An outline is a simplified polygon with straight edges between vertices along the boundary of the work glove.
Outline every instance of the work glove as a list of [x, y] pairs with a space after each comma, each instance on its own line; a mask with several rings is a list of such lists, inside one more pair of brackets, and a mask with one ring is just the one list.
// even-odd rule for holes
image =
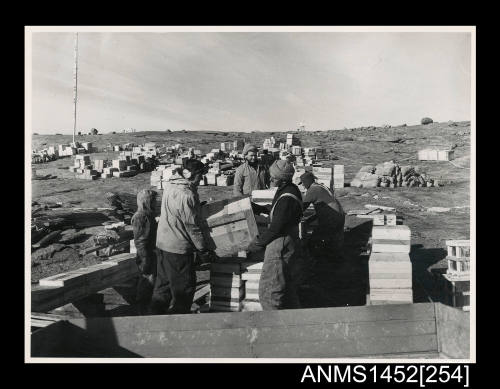
[[155, 276], [152, 274], [143, 274], [142, 277], [147, 280], [150, 285], [154, 286], [155, 282]]
[[259, 214], [263, 213], [265, 214], [269, 214], [270, 211], [269, 210], [267, 207], [259, 205], [255, 203], [251, 202], [251, 205], [253, 213], [258, 215]]
[[253, 253], [258, 252], [264, 249], [262, 246], [258, 245], [256, 239], [254, 239], [249, 245], [246, 250], [249, 253]]
[[206, 250], [204, 251], [200, 251], [198, 254], [198, 260], [200, 264], [208, 263], [212, 263], [217, 261], [218, 257], [214, 251], [210, 250]]

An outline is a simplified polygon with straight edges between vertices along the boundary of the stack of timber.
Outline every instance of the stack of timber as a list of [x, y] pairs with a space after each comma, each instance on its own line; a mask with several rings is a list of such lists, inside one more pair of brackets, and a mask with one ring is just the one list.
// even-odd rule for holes
[[242, 278], [245, 282], [245, 298], [243, 302], [243, 311], [261, 311], [262, 309], [259, 298], [259, 285], [261, 273], [262, 271], [263, 261], [242, 261]]
[[34, 329], [43, 328], [61, 320], [65, 320], [66, 318], [65, 316], [53, 314], [41, 313], [35, 312], [31, 312], [31, 316], [30, 325], [33, 331]]
[[135, 261], [136, 254], [125, 253], [113, 256], [99, 264], [94, 265], [55, 275], [40, 280], [39, 285], [32, 287], [31, 296], [31, 311], [46, 312], [69, 303], [79, 300], [97, 292], [121, 283], [138, 275], [138, 268]]
[[370, 292], [369, 296], [370, 304], [389, 304], [412, 303], [413, 299], [412, 284], [412, 266], [409, 255], [410, 249], [410, 238], [411, 232], [408, 226], [374, 226], [372, 232], [372, 252], [369, 259], [369, 278]]
[[468, 311], [470, 310], [470, 240], [446, 240], [448, 256], [446, 258], [448, 263], [448, 267], [446, 273], [441, 275], [440, 286], [444, 296], [443, 302], [448, 305]]
[[238, 197], [230, 199], [214, 202], [202, 206], [202, 216], [206, 221], [204, 233], [211, 247], [219, 257], [237, 257], [239, 252], [244, 248], [248, 246], [253, 239], [258, 235], [258, 229], [251, 205], [250, 197]]
[[282, 310], [258, 312], [236, 312], [208, 313], [196, 315], [165, 315], [72, 319], [58, 322], [34, 332], [31, 336], [31, 357], [89, 357], [224, 358], [372, 358], [388, 359], [393, 358], [447, 358], [466, 359], [470, 357], [470, 319], [465, 312], [437, 303]]
[[245, 296], [245, 283], [242, 279], [241, 274], [241, 265], [239, 261], [228, 261], [226, 262], [212, 263], [210, 271], [210, 311], [241, 311], [242, 306], [242, 302]]

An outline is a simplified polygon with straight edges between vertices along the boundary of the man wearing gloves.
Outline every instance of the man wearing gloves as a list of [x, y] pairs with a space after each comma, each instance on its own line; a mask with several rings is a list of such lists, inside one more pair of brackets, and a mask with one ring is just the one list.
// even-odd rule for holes
[[204, 164], [196, 160], [190, 159], [185, 161], [182, 168], [178, 168], [175, 173], [166, 184], [162, 200], [160, 217], [156, 242], [159, 252], [156, 281], [152, 299], [152, 313], [157, 314], [171, 313], [176, 314], [189, 313], [193, 301], [196, 284], [196, 277], [194, 259], [195, 251], [199, 253], [208, 262], [215, 259], [215, 254], [208, 250], [208, 245], [202, 232], [201, 207], [197, 191], [199, 183], [205, 170]]
[[156, 241], [157, 225], [153, 210], [153, 204], [156, 197], [157, 193], [151, 190], [141, 190], [137, 195], [137, 210], [131, 220], [134, 236], [134, 242], [137, 252], [136, 257], [136, 261], [139, 268], [140, 274], [137, 286], [136, 300], [138, 304], [139, 314], [148, 314], [156, 276], [157, 258]]
[[250, 194], [254, 190], [267, 189], [269, 186], [269, 172], [265, 165], [258, 163], [257, 154], [258, 150], [256, 146], [251, 144], [245, 144], [243, 151], [243, 155], [246, 161], [236, 169], [234, 181], [233, 192], [233, 196], [240, 196]]
[[256, 238], [248, 247], [248, 252], [256, 252], [265, 248], [264, 261], [259, 286], [259, 299], [264, 310], [272, 310], [292, 308], [299, 308], [300, 304], [297, 293], [298, 281], [298, 269], [301, 253], [299, 237], [299, 225], [302, 215], [302, 203], [300, 191], [296, 185], [292, 183], [292, 178], [295, 171], [292, 164], [284, 160], [277, 160], [270, 167], [271, 184], [278, 188], [272, 202], [270, 214], [270, 223], [269, 228], [263, 235]]

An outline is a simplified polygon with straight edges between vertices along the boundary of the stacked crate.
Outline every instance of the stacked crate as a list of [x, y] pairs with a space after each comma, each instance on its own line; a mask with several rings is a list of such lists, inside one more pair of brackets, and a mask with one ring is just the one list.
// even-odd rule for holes
[[299, 146], [300, 144], [300, 142], [298, 138], [293, 134], [289, 133], [288, 135], [287, 133], [287, 137], [286, 144], [289, 146]]
[[216, 177], [216, 185], [219, 186], [230, 186], [234, 184], [234, 174], [222, 174]]
[[447, 150], [429, 149], [425, 149], [423, 150], [419, 150], [418, 153], [418, 160], [426, 160], [445, 161], [449, 161], [453, 159], [454, 157], [454, 151], [452, 150]]
[[399, 226], [374, 226], [372, 230], [372, 251], [369, 260], [369, 279], [370, 291], [369, 298], [371, 304], [392, 304], [413, 303], [412, 280], [412, 265], [409, 257], [411, 238], [410, 239], [411, 232], [408, 226], [401, 225]]
[[220, 173], [217, 173], [209, 172], [205, 175], [206, 179], [206, 184], [209, 185], [217, 185], [217, 179], [220, 175]]
[[210, 311], [241, 311], [242, 306], [242, 302], [245, 297], [245, 284], [241, 276], [241, 264], [238, 262], [222, 262], [218, 263], [212, 263], [210, 271]]
[[262, 206], [271, 205], [277, 190], [277, 187], [261, 190], [253, 190], [251, 194], [251, 199], [253, 203], [257, 204]]
[[242, 269], [242, 278], [245, 282], [245, 297], [243, 303], [243, 311], [261, 311], [262, 309], [259, 298], [259, 286], [260, 278], [262, 270], [263, 262], [261, 261], [243, 261], [241, 265]]
[[442, 275], [441, 287], [444, 292], [444, 303], [468, 311], [470, 308], [470, 240], [450, 240], [446, 241], [448, 256], [446, 257], [448, 264], [448, 268], [445, 274]]
[[137, 171], [126, 169], [129, 165], [130, 156], [127, 155], [122, 157], [127, 159], [123, 159], [113, 160], [112, 162], [112, 166], [114, 169], [113, 173], [112, 173], [114, 177], [129, 177], [133, 176], [137, 174]]
[[324, 185], [328, 188], [333, 190], [333, 169], [330, 167], [312, 167], [312, 171], [313, 173], [317, 178], [316, 182], [320, 183]]
[[162, 170], [155, 170], [151, 172], [150, 184], [151, 186], [155, 186], [159, 189], [162, 189], [162, 185], [161, 183], [163, 172]]
[[333, 172], [333, 180], [334, 188], [343, 188], [344, 186], [344, 165], [334, 165]]

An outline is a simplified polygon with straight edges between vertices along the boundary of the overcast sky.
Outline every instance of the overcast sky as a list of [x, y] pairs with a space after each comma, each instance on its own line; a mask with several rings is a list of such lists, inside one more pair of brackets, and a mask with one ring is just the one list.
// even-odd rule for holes
[[[103, 132], [134, 128], [138, 130], [230, 130], [235, 131], [296, 129], [302, 120], [308, 130], [323, 130], [387, 124], [416, 124], [426, 115], [437, 121], [470, 120], [471, 68], [470, 33], [398, 33], [318, 32], [238, 33], [176, 32], [172, 33], [79, 33], [78, 111], [77, 131], [88, 131], [92, 126]], [[32, 130], [40, 133], [73, 132], [73, 87], [74, 33], [43, 33], [32, 34]]]

